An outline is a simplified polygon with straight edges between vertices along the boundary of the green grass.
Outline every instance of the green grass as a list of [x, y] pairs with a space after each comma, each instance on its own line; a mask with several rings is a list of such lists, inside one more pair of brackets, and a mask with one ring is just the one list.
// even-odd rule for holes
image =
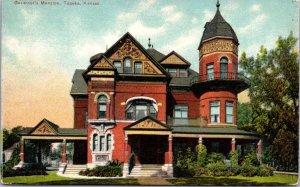
[[[186, 178], [166, 179], [174, 185], [189, 185], [212, 186], [221, 186], [225, 185], [236, 186], [255, 185], [259, 186], [268, 185], [291, 185], [296, 184], [298, 180], [298, 176], [285, 175], [279, 174], [275, 174], [274, 176], [268, 177], [245, 177], [241, 176], [225, 177], [210, 177], [206, 176], [200, 177]], [[49, 171], [47, 175], [24, 176], [10, 177], [3, 178], [3, 184], [20, 184], [43, 185], [90, 185], [96, 184], [105, 185], [139, 185], [138, 180], [136, 179], [77, 179], [64, 177], [56, 175], [56, 171]]]
[[227, 177], [210, 177], [206, 176], [200, 177], [187, 178], [167, 179], [168, 181], [174, 185], [191, 185], [212, 186], [247, 186], [252, 185], [261, 186], [265, 185], [269, 186], [274, 185], [293, 185], [297, 184], [298, 180], [298, 176], [275, 174], [274, 176], [266, 177], [258, 177], [260, 176], [250, 177], [237, 176]]
[[6, 184], [25, 184], [46, 185], [70, 185], [74, 184], [78, 185], [83, 184], [89, 185], [90, 184], [115, 185], [137, 185], [139, 184], [136, 179], [77, 179], [64, 177], [56, 175], [56, 171], [50, 171], [49, 170], [48, 175], [41, 175], [25, 176], [7, 177], [3, 178], [3, 183]]

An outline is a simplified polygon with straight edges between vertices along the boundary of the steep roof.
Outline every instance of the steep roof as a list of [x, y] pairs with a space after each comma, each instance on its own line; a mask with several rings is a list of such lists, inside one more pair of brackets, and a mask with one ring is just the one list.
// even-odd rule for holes
[[153, 48], [149, 48], [146, 50], [148, 53], [149, 54], [158, 62], [162, 60], [160, 59], [162, 59], [166, 56], [165, 55]]
[[[177, 65], [175, 64], [180, 65], [178, 64], [182, 65], [185, 65], [190, 66], [191, 64], [184, 58], [176, 52], [174, 51], [171, 52], [160, 60], [159, 63], [163, 65], [172, 64]], [[173, 63], [166, 61], [169, 57], [171, 57], [172, 56], [177, 58], [175, 59], [173, 58], [172, 60], [176, 60], [172, 62]]]
[[73, 75], [71, 92], [70, 91], [71, 95], [77, 95], [88, 94], [87, 89], [87, 84], [84, 79], [82, 74], [86, 70], [80, 69], [76, 69], [74, 75]]
[[172, 78], [169, 85], [172, 86], [190, 86], [191, 80], [195, 77], [200, 75], [195, 71], [191, 69], [189, 69], [188, 77], [172, 77]]
[[219, 5], [219, 1], [217, 5], [217, 10], [215, 15], [213, 19], [209, 22], [206, 23], [204, 28], [205, 28], [199, 47], [203, 41], [216, 37], [225, 37], [232, 38], [238, 45], [238, 39], [235, 32], [229, 23], [228, 24], [222, 16], [219, 9], [220, 3]]

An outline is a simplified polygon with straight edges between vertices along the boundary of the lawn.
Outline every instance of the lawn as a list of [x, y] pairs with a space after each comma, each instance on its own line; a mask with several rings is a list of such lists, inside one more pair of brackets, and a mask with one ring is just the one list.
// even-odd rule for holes
[[6, 184], [25, 184], [46, 185], [70, 185], [75, 184], [77, 185], [84, 184], [88, 185], [89, 184], [114, 185], [137, 185], [139, 184], [136, 179], [100, 179], [102, 180], [96, 179], [77, 179], [64, 177], [56, 175], [56, 171], [47, 171], [48, 175], [41, 175], [25, 176], [9, 177], [3, 178], [3, 183]]
[[[212, 186], [220, 186], [224, 185], [237, 186], [243, 186], [256, 185], [260, 186], [265, 185], [291, 185], [296, 184], [298, 180], [298, 176], [276, 174], [271, 177], [244, 177], [240, 176], [228, 177], [205, 177], [207, 176], [199, 177], [187, 178], [165, 179], [169, 182], [174, 185], [189, 185]], [[27, 176], [9, 177], [3, 178], [3, 184], [14, 184], [49, 185], [85, 185], [90, 185], [94, 184], [105, 185], [140, 185], [138, 179], [80, 179], [68, 178], [56, 175], [56, 171], [49, 171], [48, 174], [50, 175]], [[142, 185], [148, 185], [143, 183]]]
[[222, 185], [229, 186], [250, 186], [248, 185], [258, 186], [285, 185], [296, 185], [298, 181], [298, 176], [275, 174], [274, 176], [268, 177], [258, 177], [260, 176], [250, 177], [237, 176], [227, 177], [204, 177], [206, 176], [200, 177], [187, 178], [167, 179], [167, 181], [168, 181], [174, 185], [191, 185], [212, 186], [224, 186]]

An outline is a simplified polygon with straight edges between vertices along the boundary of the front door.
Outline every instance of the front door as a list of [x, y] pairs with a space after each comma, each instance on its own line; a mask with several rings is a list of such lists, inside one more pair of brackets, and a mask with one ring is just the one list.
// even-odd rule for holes
[[145, 135], [140, 138], [140, 152], [139, 150], [140, 155], [139, 156], [141, 165], [142, 164], [164, 164], [164, 158], [165, 153], [167, 150], [167, 145], [168, 141], [167, 136], [158, 136]]

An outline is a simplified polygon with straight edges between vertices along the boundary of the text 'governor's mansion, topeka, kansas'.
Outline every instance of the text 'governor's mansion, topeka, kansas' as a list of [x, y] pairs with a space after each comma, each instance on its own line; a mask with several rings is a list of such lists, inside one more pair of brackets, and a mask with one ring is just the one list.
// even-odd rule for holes
[[117, 42], [104, 53], [100, 53], [91, 57], [87, 69], [75, 71], [71, 93], [74, 100], [74, 128], [61, 128], [57, 125], [45, 119], [33, 128], [25, 128], [21, 134], [21, 164], [26, 162], [26, 141], [39, 143], [43, 141], [59, 142], [63, 143], [61, 166], [63, 171], [69, 168], [66, 159], [66, 143], [74, 143], [73, 165], [80, 164], [90, 168], [100, 165], [105, 165], [108, 161], [116, 159], [124, 163], [123, 169], [124, 176], [130, 176], [129, 165], [129, 159], [134, 158], [134, 171], [150, 165], [156, 166], [164, 173], [169, 176], [173, 176], [173, 160], [180, 148], [190, 147], [194, 149], [197, 144], [204, 144], [207, 148], [208, 153], [215, 152], [220, 152], [227, 156], [231, 150], [243, 155], [245, 146], [251, 144], [257, 145], [257, 155], [261, 155], [261, 142], [256, 134], [238, 129], [237, 124], [237, 94], [248, 88], [250, 84], [243, 76], [238, 73], [238, 49], [239, 41], [233, 29], [222, 16], [217, 2], [217, 8], [214, 18], [205, 24], [205, 28], [198, 48], [199, 54], [199, 74], [190, 68], [190, 63], [183, 57], [174, 51], [166, 55], [153, 48], [150, 43], [147, 50], [129, 33], [124, 34]]

